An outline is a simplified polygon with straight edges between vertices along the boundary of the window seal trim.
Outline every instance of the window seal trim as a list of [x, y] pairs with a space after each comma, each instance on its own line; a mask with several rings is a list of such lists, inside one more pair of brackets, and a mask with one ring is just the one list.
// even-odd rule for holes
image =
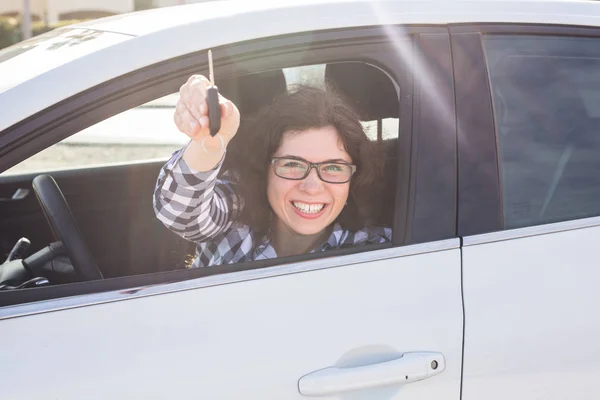
[[555, 24], [519, 23], [471, 23], [467, 24], [449, 24], [450, 31], [455, 34], [472, 33], [479, 33], [484, 35], [489, 34], [528, 35], [570, 36], [583, 36], [596, 37], [600, 36], [600, 27], [596, 26], [582, 26]]
[[463, 237], [463, 247], [467, 247], [497, 242], [543, 235], [593, 227], [600, 226], [600, 216], [593, 217], [559, 222], [541, 225], [531, 226], [508, 230]]
[[86, 294], [31, 303], [26, 303], [0, 308], [0, 321], [13, 318], [96, 305], [184, 291], [244, 282], [255, 280], [323, 270], [351, 265], [381, 261], [401, 257], [407, 257], [436, 252], [451, 250], [460, 248], [460, 241], [457, 237], [440, 241], [401, 247], [393, 247], [374, 251], [350, 254], [338, 257], [322, 257], [310, 261], [298, 262], [257, 269], [248, 269], [231, 273], [219, 274], [176, 282], [148, 285], [127, 290], [118, 290], [107, 292]]

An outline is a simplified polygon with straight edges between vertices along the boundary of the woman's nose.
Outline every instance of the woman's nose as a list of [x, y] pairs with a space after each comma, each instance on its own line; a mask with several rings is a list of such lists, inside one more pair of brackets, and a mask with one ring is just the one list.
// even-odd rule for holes
[[308, 192], [317, 192], [323, 190], [323, 183], [319, 177], [316, 169], [314, 167], [309, 173], [307, 177], [301, 181], [300, 186], [301, 190]]

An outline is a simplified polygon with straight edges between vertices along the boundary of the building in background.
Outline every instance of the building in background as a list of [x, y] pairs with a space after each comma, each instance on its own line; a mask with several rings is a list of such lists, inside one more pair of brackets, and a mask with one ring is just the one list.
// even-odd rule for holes
[[[29, 0], [31, 17], [32, 21], [43, 21], [48, 25], [55, 25], [59, 20], [87, 19], [98, 18], [138, 10], [161, 7], [203, 2], [209, 0]], [[18, 17], [23, 14], [23, 0], [0, 0], [0, 16]]]

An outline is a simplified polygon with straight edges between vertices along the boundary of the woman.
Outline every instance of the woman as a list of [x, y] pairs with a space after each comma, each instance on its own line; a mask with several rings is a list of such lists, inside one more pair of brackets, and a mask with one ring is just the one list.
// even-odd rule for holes
[[[208, 266], [286, 256], [391, 241], [391, 229], [370, 227], [382, 172], [382, 157], [377, 146], [368, 140], [355, 113], [338, 97], [330, 92], [308, 87], [301, 87], [276, 99], [242, 127], [242, 132], [230, 143], [240, 128], [240, 114], [235, 104], [220, 95], [222, 120], [220, 132], [212, 138], [209, 133], [206, 100], [206, 91], [210, 83], [204, 76], [194, 75], [182, 87], [174, 118], [177, 128], [191, 138], [190, 144], [174, 154], [161, 171], [154, 195], [155, 214], [167, 227], [187, 239], [197, 243], [197, 256], [192, 266]], [[227, 172], [218, 178], [224, 162], [228, 165]]]

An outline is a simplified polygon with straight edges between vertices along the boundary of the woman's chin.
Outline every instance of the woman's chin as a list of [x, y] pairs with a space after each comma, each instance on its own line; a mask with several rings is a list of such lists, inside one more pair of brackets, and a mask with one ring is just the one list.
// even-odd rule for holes
[[306, 236], [310, 236], [319, 234], [323, 232], [327, 227], [326, 218], [320, 218], [316, 220], [312, 220], [308, 221], [296, 218], [294, 218], [288, 226], [296, 233], [300, 235]]
[[300, 235], [305, 236], [312, 236], [317, 235], [322, 233], [326, 227], [321, 226], [319, 227], [302, 227], [299, 229], [294, 229], [295, 232]]

